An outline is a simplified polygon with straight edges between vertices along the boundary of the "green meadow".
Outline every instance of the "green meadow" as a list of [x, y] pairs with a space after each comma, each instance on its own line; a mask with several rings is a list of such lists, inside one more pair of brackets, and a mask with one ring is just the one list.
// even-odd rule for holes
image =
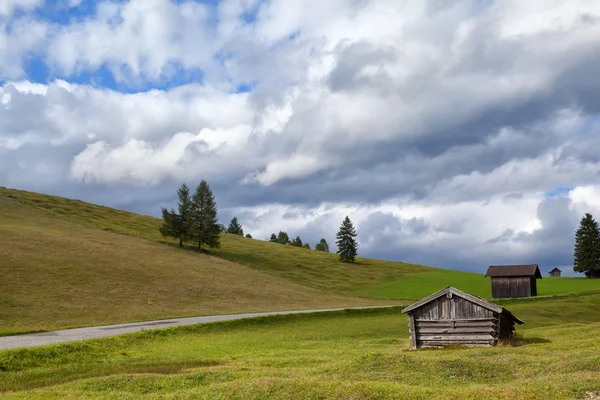
[[142, 397], [152, 399], [390, 399], [583, 399], [600, 394], [600, 344], [598, 333], [600, 326], [600, 294], [589, 294], [527, 300], [512, 300], [503, 304], [526, 323], [517, 328], [518, 338], [491, 348], [450, 348], [412, 351], [409, 347], [406, 315], [400, 313], [400, 307], [388, 309], [335, 312], [322, 314], [281, 316], [148, 331], [111, 338], [36, 348], [0, 352], [0, 396], [7, 399], [134, 399]]

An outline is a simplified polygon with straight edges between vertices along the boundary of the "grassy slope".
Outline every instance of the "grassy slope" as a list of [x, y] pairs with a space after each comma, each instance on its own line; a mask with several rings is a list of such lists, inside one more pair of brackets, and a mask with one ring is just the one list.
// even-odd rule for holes
[[175, 317], [266, 310], [278, 310], [373, 304], [374, 300], [356, 298], [310, 288], [291, 281], [224, 260], [178, 249], [154, 242], [116, 234], [59, 219], [43, 211], [0, 196], [0, 330], [0, 334], [90, 325]]
[[490, 348], [450, 348], [442, 350], [409, 351], [406, 316], [397, 309], [267, 318], [169, 329], [66, 345], [0, 352], [0, 387], [7, 399], [64, 398], [115, 398], [124, 399], [147, 398], [208, 399], [231, 398], [260, 399], [317, 398], [340, 399], [356, 398], [367, 399], [401, 398], [412, 399], [490, 399], [499, 398], [556, 399], [585, 398], [585, 392], [600, 392], [600, 343], [597, 335], [600, 317], [600, 294], [547, 299], [507, 301], [508, 308], [527, 323], [517, 329], [522, 337], [513, 345]]
[[[358, 258], [358, 263], [349, 265], [338, 262], [335, 254], [312, 251], [229, 235], [222, 235], [222, 248], [210, 251], [215, 255], [230, 260], [313, 287], [358, 296], [397, 299], [410, 299], [421, 298], [448, 285], [452, 285], [469, 292], [485, 297], [490, 297], [490, 282], [479, 273], [473, 273], [454, 271], [396, 262], [363, 258]], [[161, 220], [155, 218], [90, 204], [80, 201], [22, 191], [0, 188], [0, 196], [12, 196], [20, 198], [27, 203], [50, 211], [53, 215], [98, 228], [120, 232], [156, 241], [164, 241], [157, 230]], [[586, 290], [600, 290], [600, 280], [587, 280], [582, 278], [568, 279], [550, 279], [546, 277], [538, 282], [539, 295], [575, 292]]]

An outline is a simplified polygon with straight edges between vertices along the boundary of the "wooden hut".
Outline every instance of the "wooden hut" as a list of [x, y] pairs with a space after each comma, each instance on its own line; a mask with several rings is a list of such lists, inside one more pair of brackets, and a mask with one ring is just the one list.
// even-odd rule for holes
[[556, 267], [549, 271], [549, 275], [552, 277], [560, 277], [562, 271], [558, 268]]
[[450, 345], [480, 346], [484, 347], [496, 345], [499, 340], [513, 337], [515, 323], [522, 324], [524, 323], [502, 307], [487, 301], [479, 297], [461, 291], [449, 286], [417, 302], [401, 311], [408, 314], [409, 326], [412, 349]]
[[492, 299], [505, 298], [528, 297], [537, 296], [537, 290], [536, 279], [543, 279], [537, 264], [530, 264], [528, 265], [517, 265], [491, 266], [490, 265], [484, 277], [491, 277], [492, 289]]

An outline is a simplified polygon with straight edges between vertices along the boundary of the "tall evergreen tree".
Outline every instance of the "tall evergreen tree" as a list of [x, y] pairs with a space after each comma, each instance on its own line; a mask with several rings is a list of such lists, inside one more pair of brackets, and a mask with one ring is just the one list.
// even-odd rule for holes
[[308, 242], [306, 242], [302, 247], [310, 250], [311, 248]]
[[278, 242], [277, 237], [274, 232], [273, 234], [272, 232], [272, 236], [271, 234], [269, 242], [277, 243]]
[[234, 216], [231, 221], [228, 227], [226, 232], [230, 234], [233, 234], [242, 236], [244, 235], [243, 231], [242, 226], [238, 221], [237, 217]]
[[597, 222], [590, 213], [586, 213], [580, 221], [580, 224], [575, 236], [574, 261], [574, 271], [583, 273], [588, 277], [600, 277], [600, 230]]
[[190, 191], [188, 186], [184, 183], [177, 191], [178, 199], [178, 211], [176, 212], [172, 209], [169, 211], [163, 208], [162, 210], [163, 218], [163, 223], [159, 230], [163, 236], [172, 237], [178, 240], [180, 247], [183, 247], [183, 242], [189, 239], [192, 222], [192, 201], [190, 197]]
[[217, 214], [217, 208], [212, 191], [206, 181], [202, 180], [198, 186], [195, 193], [192, 198], [193, 206], [193, 222], [192, 226], [191, 239], [198, 243], [198, 252], [204, 243], [212, 248], [216, 248], [220, 247], [220, 234], [221, 230], [218, 223]]
[[329, 252], [329, 247], [327, 242], [325, 238], [321, 238], [320, 242], [315, 245], [315, 250], [320, 251]]
[[336, 243], [338, 248], [339, 260], [345, 262], [354, 262], [357, 254], [357, 247], [358, 245], [355, 239], [357, 235], [352, 223], [347, 215], [342, 223], [339, 231], [337, 235], [337, 239]]

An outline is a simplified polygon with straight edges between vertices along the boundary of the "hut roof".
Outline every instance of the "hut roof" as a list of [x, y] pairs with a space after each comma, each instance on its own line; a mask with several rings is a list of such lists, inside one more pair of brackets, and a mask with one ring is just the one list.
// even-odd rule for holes
[[487, 271], [485, 277], [505, 277], [528, 276], [535, 277], [538, 279], [542, 279], [542, 276], [537, 264], [530, 264], [528, 265], [515, 265], [493, 266], [489, 266]]
[[461, 297], [473, 303], [497, 313], [504, 313], [512, 318], [519, 324], [525, 323], [519, 319], [503, 307], [488, 301], [480, 297], [462, 291], [448, 285], [447, 287], [436, 292], [422, 299], [403, 309], [402, 314], [416, 309], [448, 293]]
[[556, 272], [561, 272], [561, 270], [557, 267], [553, 268], [550, 272], [553, 272], [558, 271]]

